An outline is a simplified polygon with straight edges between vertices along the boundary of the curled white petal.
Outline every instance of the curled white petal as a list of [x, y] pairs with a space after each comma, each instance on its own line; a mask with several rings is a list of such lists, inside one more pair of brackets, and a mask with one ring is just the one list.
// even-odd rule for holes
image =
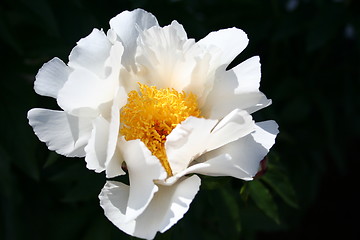
[[150, 150], [139, 140], [132, 140], [128, 141], [122, 140], [119, 147], [127, 166], [129, 173], [130, 189], [126, 212], [126, 216], [128, 220], [134, 219], [144, 211], [152, 199], [154, 194], [158, 191], [158, 187], [155, 185], [154, 180], [166, 178], [166, 173], [157, 158], [151, 154]]
[[110, 157], [107, 163], [106, 161], [106, 176], [107, 178], [111, 178], [125, 174], [124, 170], [122, 168], [124, 160], [122, 155], [119, 149], [117, 148], [116, 148], [111, 158]]
[[109, 129], [108, 130], [109, 132], [107, 148], [107, 154], [105, 163], [106, 169], [106, 177], [110, 178], [125, 174], [125, 173], [122, 169], [123, 158], [118, 147], [119, 138], [120, 138], [119, 134], [120, 120], [119, 122], [120, 116], [119, 109], [124, 105], [125, 105], [127, 100], [124, 88], [120, 87], [117, 92], [112, 105], [111, 109]]
[[167, 140], [165, 144], [167, 155], [168, 160], [172, 170], [173, 174], [175, 174], [187, 168], [187, 167], [192, 160], [197, 157], [204, 153], [207, 149], [207, 142], [209, 138], [211, 131], [217, 123], [219, 121], [214, 120], [190, 117], [180, 124], [167, 136]]
[[259, 169], [259, 163], [266, 155], [275, 142], [276, 135], [278, 134], [278, 126], [275, 121], [264, 121], [256, 124], [255, 131], [248, 135], [225, 145], [217, 149], [204, 154], [198, 159], [198, 163], [195, 163], [187, 169], [171, 178], [167, 179], [166, 183], [170, 184], [185, 175], [191, 173], [197, 173], [210, 176], [230, 176], [245, 180], [251, 180], [255, 176]]
[[102, 172], [105, 168], [105, 162], [107, 153], [106, 150], [106, 143], [108, 139], [109, 129], [109, 123], [102, 117], [100, 116], [93, 121], [93, 129], [88, 144], [85, 148], [86, 154], [85, 160], [87, 164], [87, 168], [93, 170], [96, 172]]
[[245, 111], [234, 109], [231, 113], [224, 117], [221, 121], [201, 118], [190, 117], [180, 124], [167, 136], [167, 140], [165, 144], [168, 160], [174, 175], [186, 169], [192, 161], [206, 152], [213, 150], [234, 141], [251, 133], [255, 129], [255, 125], [250, 115]]
[[111, 112], [107, 115], [104, 111], [102, 115], [97, 117], [93, 122], [93, 128], [91, 136], [88, 144], [85, 149], [86, 153], [85, 161], [87, 162], [87, 168], [100, 172], [106, 170], [107, 177], [114, 177], [125, 174], [122, 168], [123, 159], [117, 148], [119, 133], [119, 112], [120, 106], [124, 105], [126, 101], [126, 98], [124, 98], [124, 88], [119, 88], [111, 107]]
[[255, 124], [251, 116], [245, 111], [239, 109], [235, 109], [227, 115], [212, 129], [207, 148], [208, 151], [215, 149], [234, 141], [249, 134], [255, 130]]
[[130, 187], [120, 182], [109, 181], [106, 183], [99, 196], [101, 206], [104, 210], [106, 216], [114, 225], [128, 234], [141, 238], [148, 239], [153, 239], [158, 231], [164, 232], [177, 222], [187, 211], [192, 201], [199, 189], [200, 183], [200, 178], [195, 175], [181, 180], [171, 186], [159, 186], [159, 190], [143, 213], [135, 219], [128, 221], [127, 215], [127, 202], [129, 195]]

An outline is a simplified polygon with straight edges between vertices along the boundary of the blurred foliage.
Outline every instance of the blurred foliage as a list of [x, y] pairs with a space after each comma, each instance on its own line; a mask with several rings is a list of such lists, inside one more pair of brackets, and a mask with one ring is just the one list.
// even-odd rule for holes
[[35, 95], [33, 84], [35, 75], [43, 63], [56, 56], [65, 60], [77, 41], [91, 32], [92, 28], [108, 29], [108, 20], [122, 11], [141, 7], [156, 15], [161, 25], [166, 25], [175, 19], [184, 25], [189, 37], [200, 39], [211, 31], [234, 26], [243, 29], [248, 35], [250, 42], [248, 48], [233, 62], [232, 67], [252, 55], [260, 55], [262, 64], [262, 91], [273, 100], [273, 105], [255, 114], [257, 120], [274, 119], [280, 124], [280, 133], [275, 146], [270, 154], [266, 173], [254, 181], [246, 182], [228, 177], [214, 178], [203, 177], [202, 189], [196, 197], [185, 217], [176, 225], [164, 234], [158, 234], [156, 239], [316, 239], [340, 237], [344, 239], [356, 239], [357, 219], [359, 213], [357, 188], [359, 165], [357, 147], [360, 140], [359, 61], [360, 53], [360, 11], [359, 2], [354, 0], [196, 0], [134, 0], [114, 1], [104, 0], [52, 0], [1, 0], [0, 5], [0, 46], [1, 56], [0, 105], [1, 113], [0, 124], [2, 128], [0, 147], [0, 239], [10, 240], [25, 239], [82, 239], [87, 240], [132, 239], [117, 229], [105, 218], [98, 202], [97, 196], [105, 181], [105, 176], [87, 170], [83, 159], [69, 159], [48, 151], [45, 145], [38, 140], [27, 123], [26, 112], [33, 107], [57, 109], [55, 100]]

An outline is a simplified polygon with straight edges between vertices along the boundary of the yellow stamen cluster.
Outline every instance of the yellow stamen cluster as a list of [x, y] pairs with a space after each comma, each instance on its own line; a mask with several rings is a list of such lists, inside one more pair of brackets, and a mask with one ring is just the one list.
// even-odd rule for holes
[[140, 94], [136, 91], [131, 91], [128, 95], [128, 102], [120, 111], [120, 120], [121, 124], [120, 133], [128, 140], [140, 139], [152, 153], [152, 154], [158, 158], [169, 176], [172, 176], [172, 171], [168, 162], [164, 144], [165, 144], [166, 138], [176, 126], [190, 116], [200, 117], [200, 111], [198, 108], [197, 99], [195, 95], [191, 93], [179, 92], [174, 89], [166, 88], [162, 89], [158, 89], [154, 86], [150, 87], [139, 83], [140, 87]]

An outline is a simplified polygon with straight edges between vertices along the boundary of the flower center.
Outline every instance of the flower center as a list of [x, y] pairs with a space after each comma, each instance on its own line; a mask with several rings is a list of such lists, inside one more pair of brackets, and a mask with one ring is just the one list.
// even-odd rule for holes
[[139, 83], [140, 87], [140, 94], [136, 91], [131, 91], [128, 95], [128, 99], [127, 103], [120, 111], [120, 123], [121, 121], [120, 133], [124, 136], [126, 140], [131, 140], [140, 139], [152, 153], [152, 154], [158, 158], [169, 176], [172, 176], [172, 171], [168, 161], [165, 149], [165, 144], [166, 138], [176, 126], [190, 116], [199, 117], [201, 112], [198, 108], [197, 97], [193, 93], [187, 94], [184, 92], [179, 92], [174, 89], [166, 88], [162, 89], [158, 89], [154, 86], [150, 87]]

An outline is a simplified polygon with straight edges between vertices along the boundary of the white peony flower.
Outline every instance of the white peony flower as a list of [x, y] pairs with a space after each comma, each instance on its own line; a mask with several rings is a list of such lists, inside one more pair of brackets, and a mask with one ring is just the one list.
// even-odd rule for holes
[[211, 33], [198, 42], [188, 38], [181, 24], [175, 21], [161, 28], [153, 15], [141, 9], [123, 12], [110, 20], [110, 29], [106, 34], [101, 30], [95, 29], [86, 37], [80, 40], [71, 52], [67, 64], [55, 57], [41, 68], [37, 74], [34, 88], [38, 94], [55, 98], [62, 111], [33, 108], [28, 113], [29, 122], [38, 138], [47, 144], [48, 148], [68, 157], [84, 157], [88, 168], [100, 172], [105, 171], [108, 178], [128, 173], [130, 185], [110, 180], [106, 183], [99, 196], [101, 205], [110, 221], [127, 234], [146, 239], [153, 239], [158, 231], [164, 232], [182, 218], [199, 189], [200, 179], [195, 173], [213, 176], [229, 176], [250, 181], [259, 169], [259, 164], [274, 143], [278, 126], [274, 121], [255, 123], [250, 114], [272, 103], [258, 90], [261, 76], [259, 57], [253, 57], [227, 71], [228, 64], [248, 45], [247, 35], [241, 30], [234, 27]]

